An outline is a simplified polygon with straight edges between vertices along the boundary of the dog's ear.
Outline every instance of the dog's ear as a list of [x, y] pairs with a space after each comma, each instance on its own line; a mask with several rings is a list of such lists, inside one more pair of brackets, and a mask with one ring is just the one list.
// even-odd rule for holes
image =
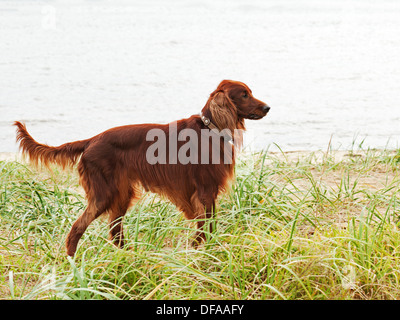
[[209, 105], [209, 109], [211, 113], [211, 120], [215, 125], [221, 131], [225, 129], [229, 129], [232, 133], [237, 126], [238, 119], [237, 114], [237, 110], [235, 106], [230, 99], [226, 96], [224, 92], [216, 92], [212, 97]]

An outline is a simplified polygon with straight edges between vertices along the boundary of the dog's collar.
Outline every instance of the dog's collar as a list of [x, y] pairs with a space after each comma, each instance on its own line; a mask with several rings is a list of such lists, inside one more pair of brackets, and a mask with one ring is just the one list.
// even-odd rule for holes
[[205, 126], [209, 127], [212, 130], [218, 130], [218, 132], [219, 132], [218, 128], [212, 123], [210, 119], [206, 117], [201, 113], [200, 112], [200, 117]]
[[204, 125], [210, 129], [213, 132], [218, 135], [221, 135], [228, 139], [226, 140], [232, 144], [233, 144], [233, 142], [232, 133], [228, 130], [224, 130], [220, 131], [211, 121], [211, 120], [202, 114], [202, 112], [200, 112], [200, 117]]

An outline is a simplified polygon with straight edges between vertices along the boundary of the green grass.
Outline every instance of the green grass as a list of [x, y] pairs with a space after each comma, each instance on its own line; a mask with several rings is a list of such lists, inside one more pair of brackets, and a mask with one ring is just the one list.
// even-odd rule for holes
[[130, 249], [117, 249], [108, 240], [108, 229], [106, 221], [100, 219], [91, 224], [81, 240], [75, 258], [66, 257], [64, 242], [71, 225], [86, 205], [75, 171], [39, 170], [22, 163], [10, 161], [0, 161], [0, 299], [400, 299], [400, 151], [357, 150], [338, 160], [335, 152], [303, 154], [298, 160], [295, 154], [276, 154], [264, 152], [240, 156], [236, 169], [236, 179], [230, 192], [220, 197], [216, 219], [217, 231], [207, 235], [208, 242], [194, 250], [190, 245], [196, 231], [195, 224], [184, 219], [174, 206], [152, 194], [147, 194], [129, 211], [124, 220], [125, 234]]

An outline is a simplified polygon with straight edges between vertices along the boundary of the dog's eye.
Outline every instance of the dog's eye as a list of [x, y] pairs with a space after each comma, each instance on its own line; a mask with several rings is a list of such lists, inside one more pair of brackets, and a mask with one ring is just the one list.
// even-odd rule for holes
[[247, 98], [248, 96], [247, 92], [244, 92], [242, 96], [243, 98]]

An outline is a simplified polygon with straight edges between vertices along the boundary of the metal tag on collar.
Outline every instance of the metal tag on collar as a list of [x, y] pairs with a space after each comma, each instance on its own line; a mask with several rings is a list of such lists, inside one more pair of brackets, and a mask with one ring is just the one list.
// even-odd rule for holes
[[210, 120], [203, 115], [202, 114], [201, 118], [204, 124], [207, 126], [210, 124]]

